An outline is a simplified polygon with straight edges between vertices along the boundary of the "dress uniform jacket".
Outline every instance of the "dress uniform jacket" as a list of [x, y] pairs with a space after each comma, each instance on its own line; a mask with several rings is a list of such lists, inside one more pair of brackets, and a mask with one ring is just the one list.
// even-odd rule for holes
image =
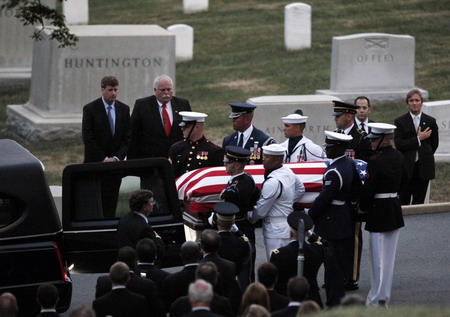
[[[326, 157], [326, 155], [320, 146], [316, 144], [309, 139], [304, 136], [301, 138], [294, 147], [291, 153], [288, 152], [285, 158], [285, 163], [292, 162], [320, 161], [323, 161]], [[289, 148], [289, 139], [280, 144], [287, 149]]]
[[200, 168], [207, 167], [223, 166], [224, 153], [223, 149], [208, 140], [204, 136], [199, 140], [194, 142], [187, 140], [183, 140], [176, 143], [171, 146], [169, 152], [169, 157], [172, 163], [172, 167], [174, 172], [174, 176], [178, 177], [187, 172], [193, 170]]
[[386, 147], [372, 157], [367, 166], [367, 174], [360, 200], [360, 209], [368, 211], [365, 229], [371, 232], [385, 232], [394, 230], [404, 226], [400, 201], [398, 197], [386, 198], [376, 198], [376, 194], [387, 193], [398, 193], [406, 181], [406, 170], [403, 155], [398, 151], [391, 147]]
[[[267, 135], [262, 131], [258, 129], [253, 126], [253, 129], [248, 140], [244, 146], [244, 148], [250, 150], [255, 147], [255, 142], [258, 142], [258, 147], [260, 150], [258, 157], [252, 157], [249, 159], [254, 160], [255, 164], [262, 164], [262, 146], [269, 145], [277, 142], [273, 138]], [[240, 132], [236, 131], [235, 132], [227, 136], [223, 139], [222, 148], [224, 149], [229, 145], [233, 146], [237, 146], [239, 139], [238, 137]]]
[[132, 292], [124, 288], [116, 289], [105, 295], [94, 300], [92, 305], [97, 317], [104, 317], [110, 315], [116, 317], [127, 317], [131, 316], [136, 317], [148, 317], [149, 314], [145, 297], [141, 295]]
[[353, 150], [355, 153], [355, 159], [359, 159], [363, 160], [367, 162], [373, 154], [373, 152], [371, 148], [371, 144], [369, 139], [365, 138], [366, 135], [365, 131], [360, 131], [355, 123], [352, 128], [347, 135], [352, 135], [353, 139], [347, 147], [348, 150]]
[[233, 262], [236, 266], [236, 276], [241, 272], [243, 264], [249, 257], [250, 253], [250, 245], [242, 238], [231, 232], [225, 231], [218, 231], [222, 241], [221, 246], [218, 252], [219, 256], [225, 259]]

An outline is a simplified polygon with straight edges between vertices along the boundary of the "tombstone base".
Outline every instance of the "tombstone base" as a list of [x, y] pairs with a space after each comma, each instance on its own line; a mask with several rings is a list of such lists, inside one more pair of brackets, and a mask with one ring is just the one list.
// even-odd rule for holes
[[[404, 102], [407, 94], [411, 89], [405, 88], [406, 89], [392, 91], [388, 90], [372, 91], [343, 91], [321, 90], [316, 90], [316, 95], [329, 95], [339, 97], [342, 101], [346, 102], [353, 103], [356, 97], [361, 96], [365, 96], [369, 98], [371, 104], [378, 104], [388, 102], [395, 102], [400, 101]], [[421, 92], [423, 96], [424, 100], [428, 100], [428, 91], [418, 88]]]
[[450, 153], [436, 153], [434, 154], [435, 162], [450, 162]]
[[31, 68], [0, 68], [0, 86], [7, 86], [15, 84], [29, 84], [31, 79]]
[[40, 113], [33, 111], [33, 107], [28, 105], [7, 105], [6, 135], [23, 139], [31, 142], [65, 140], [70, 139], [81, 138], [81, 124], [82, 118], [81, 114], [62, 114]]

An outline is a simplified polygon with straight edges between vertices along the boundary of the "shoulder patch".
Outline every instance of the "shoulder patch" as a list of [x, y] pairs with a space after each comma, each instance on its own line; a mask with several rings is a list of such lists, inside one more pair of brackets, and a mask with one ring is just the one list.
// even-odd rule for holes
[[281, 252], [277, 249], [276, 249], [272, 251], [272, 253], [277, 254], [278, 254]]

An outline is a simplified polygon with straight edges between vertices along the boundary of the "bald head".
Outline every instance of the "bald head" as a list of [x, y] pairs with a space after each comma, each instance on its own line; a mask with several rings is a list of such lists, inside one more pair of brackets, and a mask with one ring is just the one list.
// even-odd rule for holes
[[18, 311], [18, 307], [16, 297], [11, 293], [4, 293], [0, 295], [0, 316], [9, 317], [15, 317]]

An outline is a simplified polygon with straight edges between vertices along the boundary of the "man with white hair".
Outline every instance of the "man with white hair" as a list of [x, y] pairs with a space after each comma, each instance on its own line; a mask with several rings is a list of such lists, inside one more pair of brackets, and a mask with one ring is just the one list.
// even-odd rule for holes
[[256, 223], [259, 219], [263, 219], [263, 234], [265, 243], [267, 259], [269, 259], [272, 250], [277, 249], [289, 243], [289, 234], [290, 230], [287, 221], [287, 217], [293, 210], [293, 206], [294, 202], [298, 201], [305, 191], [304, 185], [296, 175], [287, 167], [282, 165], [284, 158], [286, 148], [278, 144], [272, 144], [267, 146], [263, 146], [263, 164], [265, 171], [265, 180], [262, 186], [260, 197], [253, 211], [248, 212], [248, 218], [251, 223]]
[[308, 117], [297, 114], [292, 114], [281, 118], [284, 124], [283, 132], [287, 140], [280, 144], [287, 149], [287, 154], [284, 160], [285, 163], [294, 162], [319, 161], [324, 161], [326, 156], [322, 148], [303, 135], [303, 132], [305, 128]]
[[191, 316], [212, 317], [221, 316], [215, 314], [210, 311], [210, 304], [214, 296], [213, 289], [211, 284], [202, 279], [199, 279], [194, 282], [190, 284], [188, 293], [190, 304], [191, 302], [192, 309], [191, 313], [186, 316]]

